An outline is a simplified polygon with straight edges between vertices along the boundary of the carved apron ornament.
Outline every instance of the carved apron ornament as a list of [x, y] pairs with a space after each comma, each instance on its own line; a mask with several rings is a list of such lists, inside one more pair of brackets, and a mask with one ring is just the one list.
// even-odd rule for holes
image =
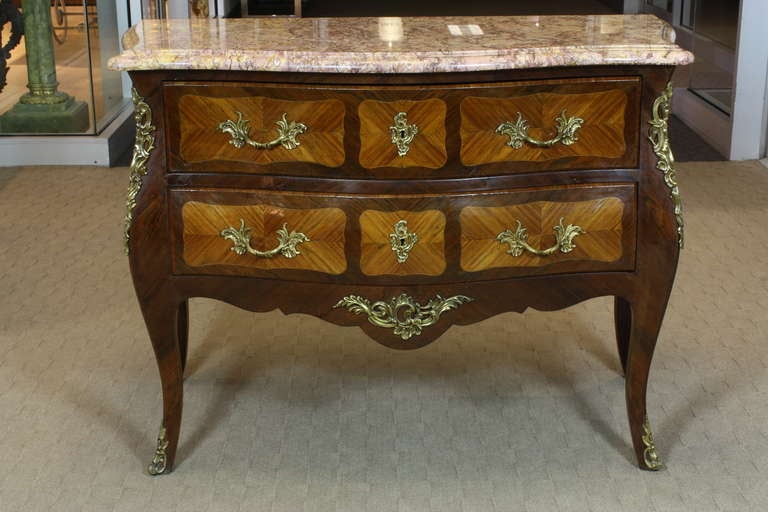
[[454, 296], [444, 299], [439, 295], [425, 305], [421, 305], [408, 295], [404, 293], [388, 301], [379, 301], [372, 303], [367, 299], [359, 296], [350, 295], [340, 300], [333, 308], [343, 307], [355, 314], [366, 314], [370, 323], [376, 326], [393, 329], [394, 334], [407, 341], [414, 336], [421, 334], [423, 328], [435, 324], [443, 313], [456, 308], [462, 304], [470, 302], [474, 299], [461, 295]]

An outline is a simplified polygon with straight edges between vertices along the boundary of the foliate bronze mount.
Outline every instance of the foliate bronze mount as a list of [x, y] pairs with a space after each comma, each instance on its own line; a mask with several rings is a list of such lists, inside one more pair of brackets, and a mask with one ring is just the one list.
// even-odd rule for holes
[[528, 122], [523, 118], [522, 113], [518, 112], [516, 121], [512, 122], [505, 122], [499, 125], [496, 129], [496, 133], [510, 137], [507, 145], [515, 149], [521, 149], [525, 143], [538, 147], [551, 147], [558, 143], [568, 146], [573, 144], [578, 140], [577, 131], [584, 123], [583, 119], [576, 117], [566, 117], [566, 110], [563, 110], [555, 120], [557, 127], [557, 133], [555, 137], [545, 140], [540, 140], [530, 137], [528, 133], [529, 127]]
[[409, 257], [409, 253], [418, 241], [419, 237], [416, 233], [408, 232], [407, 221], [403, 220], [400, 220], [394, 224], [394, 232], [389, 234], [392, 251], [394, 250], [398, 263], [405, 263]]
[[136, 205], [136, 198], [142, 185], [142, 179], [147, 173], [147, 162], [154, 147], [154, 134], [156, 129], [152, 122], [152, 112], [148, 105], [133, 87], [131, 92], [134, 105], [134, 118], [136, 125], [136, 136], [130, 170], [129, 184], [126, 202], [126, 213], [124, 223], [124, 242], [125, 254], [129, 253], [130, 230], [133, 217], [133, 210]]
[[663, 468], [663, 464], [657, 454], [654, 440], [647, 415], [646, 415], [642, 426], [643, 432], [641, 439], [645, 447], [643, 453], [643, 461], [647, 469], [654, 471], [656, 471]]
[[278, 255], [281, 255], [289, 259], [299, 256], [300, 252], [297, 247], [301, 243], [311, 241], [304, 233], [294, 231], [288, 232], [287, 224], [283, 224], [282, 228], [277, 231], [278, 245], [273, 249], [265, 251], [260, 251], [250, 246], [251, 233], [251, 228], [245, 226], [244, 220], [240, 218], [240, 228], [228, 227], [221, 231], [220, 236], [227, 240], [232, 241], [234, 245], [230, 250], [241, 256], [247, 253], [262, 258], [272, 258]]
[[654, 152], [658, 159], [656, 168], [663, 173], [665, 182], [670, 189], [670, 196], [673, 204], [675, 217], [677, 225], [678, 245], [681, 250], [684, 246], [684, 229], [683, 210], [676, 177], [675, 163], [669, 140], [668, 124], [671, 108], [670, 104], [673, 92], [671, 81], [662, 93], [654, 102], [652, 109], [652, 118], [649, 123], [651, 125], [649, 137]]
[[218, 130], [226, 134], [230, 135], [229, 143], [238, 149], [247, 144], [257, 149], [268, 150], [281, 146], [287, 150], [291, 150], [296, 148], [301, 144], [297, 139], [298, 135], [308, 132], [308, 127], [304, 124], [299, 122], [287, 120], [287, 113], [283, 113], [281, 119], [276, 122], [278, 134], [277, 138], [265, 143], [255, 141], [250, 138], [250, 121], [243, 118], [243, 113], [236, 111], [237, 118], [235, 121], [229, 120], [222, 122], [218, 125]]
[[167, 470], [167, 456], [166, 451], [168, 447], [169, 443], [166, 437], [166, 431], [165, 427], [161, 427], [158, 435], [156, 451], [151, 462], [148, 467], [148, 471], [150, 475], [154, 476], [162, 474]]
[[510, 230], [506, 230], [498, 234], [496, 238], [501, 244], [505, 243], [509, 245], [508, 253], [515, 257], [519, 257], [526, 251], [538, 256], [548, 256], [558, 252], [564, 253], [569, 253], [576, 247], [573, 240], [576, 236], [587, 233], [579, 226], [570, 224], [563, 226], [563, 218], [561, 218], [558, 225], [553, 227], [555, 233], [556, 241], [555, 245], [545, 249], [537, 249], [530, 246], [527, 242], [528, 238], [527, 230], [518, 219], [515, 231]]
[[365, 314], [371, 324], [380, 327], [393, 329], [394, 334], [407, 341], [414, 336], [420, 335], [423, 329], [436, 323], [444, 312], [457, 308], [460, 305], [475, 300], [462, 295], [458, 295], [444, 299], [439, 294], [425, 305], [420, 304], [404, 293], [388, 301], [377, 301], [373, 303], [363, 297], [352, 295], [342, 298], [333, 308], [343, 307], [355, 314]]
[[414, 124], [409, 124], [407, 120], [407, 112], [399, 112], [393, 117], [394, 125], [389, 127], [391, 138], [391, 142], [397, 147], [398, 156], [402, 157], [406, 156], [415, 137], [419, 132], [418, 127]]

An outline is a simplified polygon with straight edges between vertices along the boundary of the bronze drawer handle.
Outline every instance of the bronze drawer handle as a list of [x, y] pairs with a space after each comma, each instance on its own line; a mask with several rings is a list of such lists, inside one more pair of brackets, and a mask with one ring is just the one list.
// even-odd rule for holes
[[258, 149], [268, 150], [276, 147], [281, 146], [288, 150], [296, 149], [300, 144], [296, 137], [306, 132], [308, 128], [305, 124], [298, 122], [287, 120], [287, 113], [283, 113], [281, 119], [276, 122], [278, 133], [278, 137], [271, 141], [263, 143], [255, 141], [250, 138], [250, 121], [243, 118], [243, 113], [236, 111], [237, 121], [227, 120], [218, 125], [218, 130], [222, 132], [230, 135], [231, 139], [228, 143], [237, 148], [241, 148], [246, 144]]
[[526, 228], [524, 228], [518, 219], [516, 231], [506, 230], [498, 234], [496, 238], [501, 244], [507, 243], [509, 246], [508, 253], [515, 257], [521, 256], [525, 250], [537, 256], [547, 256], [555, 253], [559, 250], [562, 253], [569, 253], [576, 247], [572, 240], [577, 236], [586, 233], [580, 226], [570, 224], [565, 227], [563, 225], [563, 218], [561, 218], [558, 225], [553, 228], [555, 232], [556, 242], [554, 246], [542, 250], [531, 247], [527, 242], [528, 237]]
[[402, 157], [406, 155], [410, 149], [410, 145], [415, 137], [419, 132], [419, 128], [414, 124], [409, 124], [407, 121], [407, 112], [399, 112], [393, 117], [394, 125], [389, 127], [391, 137], [391, 141], [397, 148], [398, 156]]
[[310, 240], [305, 234], [294, 231], [288, 232], [287, 224], [283, 224], [282, 228], [277, 231], [279, 245], [271, 250], [261, 251], [252, 248], [250, 244], [250, 236], [251, 228], [245, 227], [244, 220], [240, 218], [240, 230], [230, 226], [221, 231], [220, 235], [225, 239], [232, 241], [234, 245], [230, 250], [239, 255], [243, 255], [247, 253], [262, 258], [272, 258], [280, 254], [285, 257], [290, 259], [295, 257], [301, 253], [296, 246], [304, 242], [309, 242]]
[[547, 140], [538, 140], [530, 137], [528, 134], [529, 125], [520, 112], [517, 113], [517, 120], [514, 122], [505, 122], [499, 125], [496, 129], [496, 133], [508, 136], [510, 139], [507, 145], [515, 149], [520, 149], [525, 142], [538, 147], [551, 147], [558, 143], [565, 145], [571, 145], [579, 139], [575, 132], [585, 123], [583, 119], [576, 117], [566, 117], [566, 110], [563, 110], [556, 119], [557, 127], [557, 134], [554, 138]]
[[359, 296], [351, 295], [342, 298], [333, 308], [343, 307], [355, 314], [363, 313], [368, 316], [368, 321], [375, 326], [386, 328], [393, 328], [393, 332], [404, 340], [408, 340], [415, 335], [420, 335], [424, 327], [430, 326], [436, 323], [444, 312], [457, 308], [461, 304], [470, 302], [475, 299], [461, 295], [457, 295], [444, 300], [439, 294], [425, 305], [420, 304], [404, 293], [388, 301], [377, 301], [372, 304], [369, 300]]

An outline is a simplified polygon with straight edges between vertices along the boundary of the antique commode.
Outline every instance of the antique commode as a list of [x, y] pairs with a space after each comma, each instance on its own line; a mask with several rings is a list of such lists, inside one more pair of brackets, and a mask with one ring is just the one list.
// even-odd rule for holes
[[163, 393], [163, 420], [150, 474], [172, 470], [180, 430], [183, 374], [187, 353], [188, 297], [213, 297], [249, 310], [307, 313], [340, 325], [357, 325], [378, 342], [396, 349], [417, 349], [435, 340], [453, 324], [467, 325], [507, 311], [556, 310], [597, 296], [614, 296], [618, 352], [626, 378], [626, 397], [632, 443], [641, 468], [656, 469], [660, 466], [646, 414], [646, 389], [649, 367], [683, 243], [683, 218], [667, 131], [673, 66], [692, 62], [692, 55], [676, 46], [671, 28], [652, 16], [542, 16], [538, 17], [172, 20], [144, 21], [124, 35], [125, 52], [111, 61], [112, 68], [131, 71], [137, 130], [127, 203], [125, 238], [134, 284], [159, 366]]

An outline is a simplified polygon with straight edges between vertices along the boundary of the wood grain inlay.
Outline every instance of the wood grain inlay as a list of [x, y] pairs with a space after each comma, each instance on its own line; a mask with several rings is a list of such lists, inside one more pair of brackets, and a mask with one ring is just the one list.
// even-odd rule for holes
[[[432, 169], [443, 167], [447, 161], [445, 120], [447, 108], [443, 100], [433, 98], [416, 102], [404, 100], [389, 102], [366, 100], [360, 103], [359, 108], [361, 144], [359, 162], [364, 168], [371, 169], [386, 167], [404, 168], [409, 167], [420, 167]], [[397, 148], [391, 141], [389, 127], [394, 125], [394, 116], [400, 112], [407, 112], [407, 123], [417, 125], [419, 132], [410, 145], [410, 151], [404, 156], [398, 156]]]
[[[589, 261], [614, 262], [623, 256], [622, 237], [622, 221], [625, 205], [618, 197], [607, 197], [593, 200], [578, 202], [554, 202], [542, 201], [502, 207], [466, 207], [460, 212], [461, 236], [461, 269], [470, 272], [502, 267], [541, 267], [564, 261]], [[565, 225], [572, 224], [582, 227], [587, 232], [574, 238], [575, 247], [572, 252], [564, 254], [560, 252], [547, 256], [540, 257], [527, 252], [515, 257], [507, 253], [509, 246], [496, 240], [497, 235], [507, 229], [515, 230], [518, 220], [527, 228], [528, 244], [537, 249], [543, 249], [556, 244], [553, 227], [559, 224], [560, 217]]]
[[[260, 97], [232, 97], [222, 98], [193, 95], [183, 95], [179, 101], [180, 156], [189, 163], [213, 160], [251, 162], [263, 165], [282, 162], [301, 162], [314, 163], [329, 167], [340, 167], [345, 161], [344, 141], [344, 104], [338, 100], [304, 101], [291, 101]], [[307, 132], [298, 136], [299, 147], [289, 150], [281, 146], [268, 150], [259, 150], [249, 146], [237, 148], [229, 144], [230, 136], [218, 131], [218, 124], [226, 120], [237, 120], [236, 111], [242, 112], [244, 119], [250, 120], [250, 137], [259, 142], [269, 142], [277, 137], [276, 123], [286, 112], [288, 120], [304, 123], [308, 128]]]
[[[346, 271], [345, 237], [346, 214], [339, 208], [303, 209], [289, 209], [262, 204], [250, 206], [219, 205], [197, 202], [186, 202], [182, 208], [183, 230], [183, 260], [191, 267], [200, 267], [210, 265], [225, 265], [266, 269], [303, 269], [337, 275]], [[261, 258], [248, 254], [241, 256], [230, 250], [234, 243], [221, 237], [219, 232], [228, 227], [240, 227], [240, 219], [244, 220], [246, 226], [251, 228], [251, 247], [262, 251], [271, 249], [278, 245], [276, 233], [285, 223], [289, 231], [298, 231], [308, 236], [310, 241], [299, 244], [300, 255], [290, 259], [279, 255], [273, 258]]]
[[[446, 221], [444, 214], [438, 210], [416, 211], [399, 211], [391, 212], [367, 210], [360, 215], [361, 239], [361, 271], [367, 275], [441, 275], [446, 269], [444, 232]], [[418, 241], [409, 253], [408, 259], [404, 263], [399, 263], [391, 245], [389, 235], [394, 232], [394, 226], [400, 220], [407, 220], [409, 232], [418, 234]]]
[[[570, 157], [587, 157], [620, 158], [626, 152], [625, 129], [625, 116], [628, 98], [626, 92], [618, 89], [603, 92], [570, 94], [541, 93], [516, 97], [502, 98], [468, 97], [461, 101], [461, 162], [469, 166], [508, 161], [525, 161], [532, 162], [547, 161]], [[515, 149], [507, 145], [509, 137], [495, 133], [496, 127], [505, 122], [515, 122], [519, 111], [530, 126], [529, 136], [541, 140], [551, 139], [557, 132], [555, 120], [564, 109], [567, 117], [578, 117], [584, 120], [583, 126], [577, 131], [578, 141], [568, 146], [558, 143], [551, 147], [538, 147], [525, 143], [522, 148]]]

